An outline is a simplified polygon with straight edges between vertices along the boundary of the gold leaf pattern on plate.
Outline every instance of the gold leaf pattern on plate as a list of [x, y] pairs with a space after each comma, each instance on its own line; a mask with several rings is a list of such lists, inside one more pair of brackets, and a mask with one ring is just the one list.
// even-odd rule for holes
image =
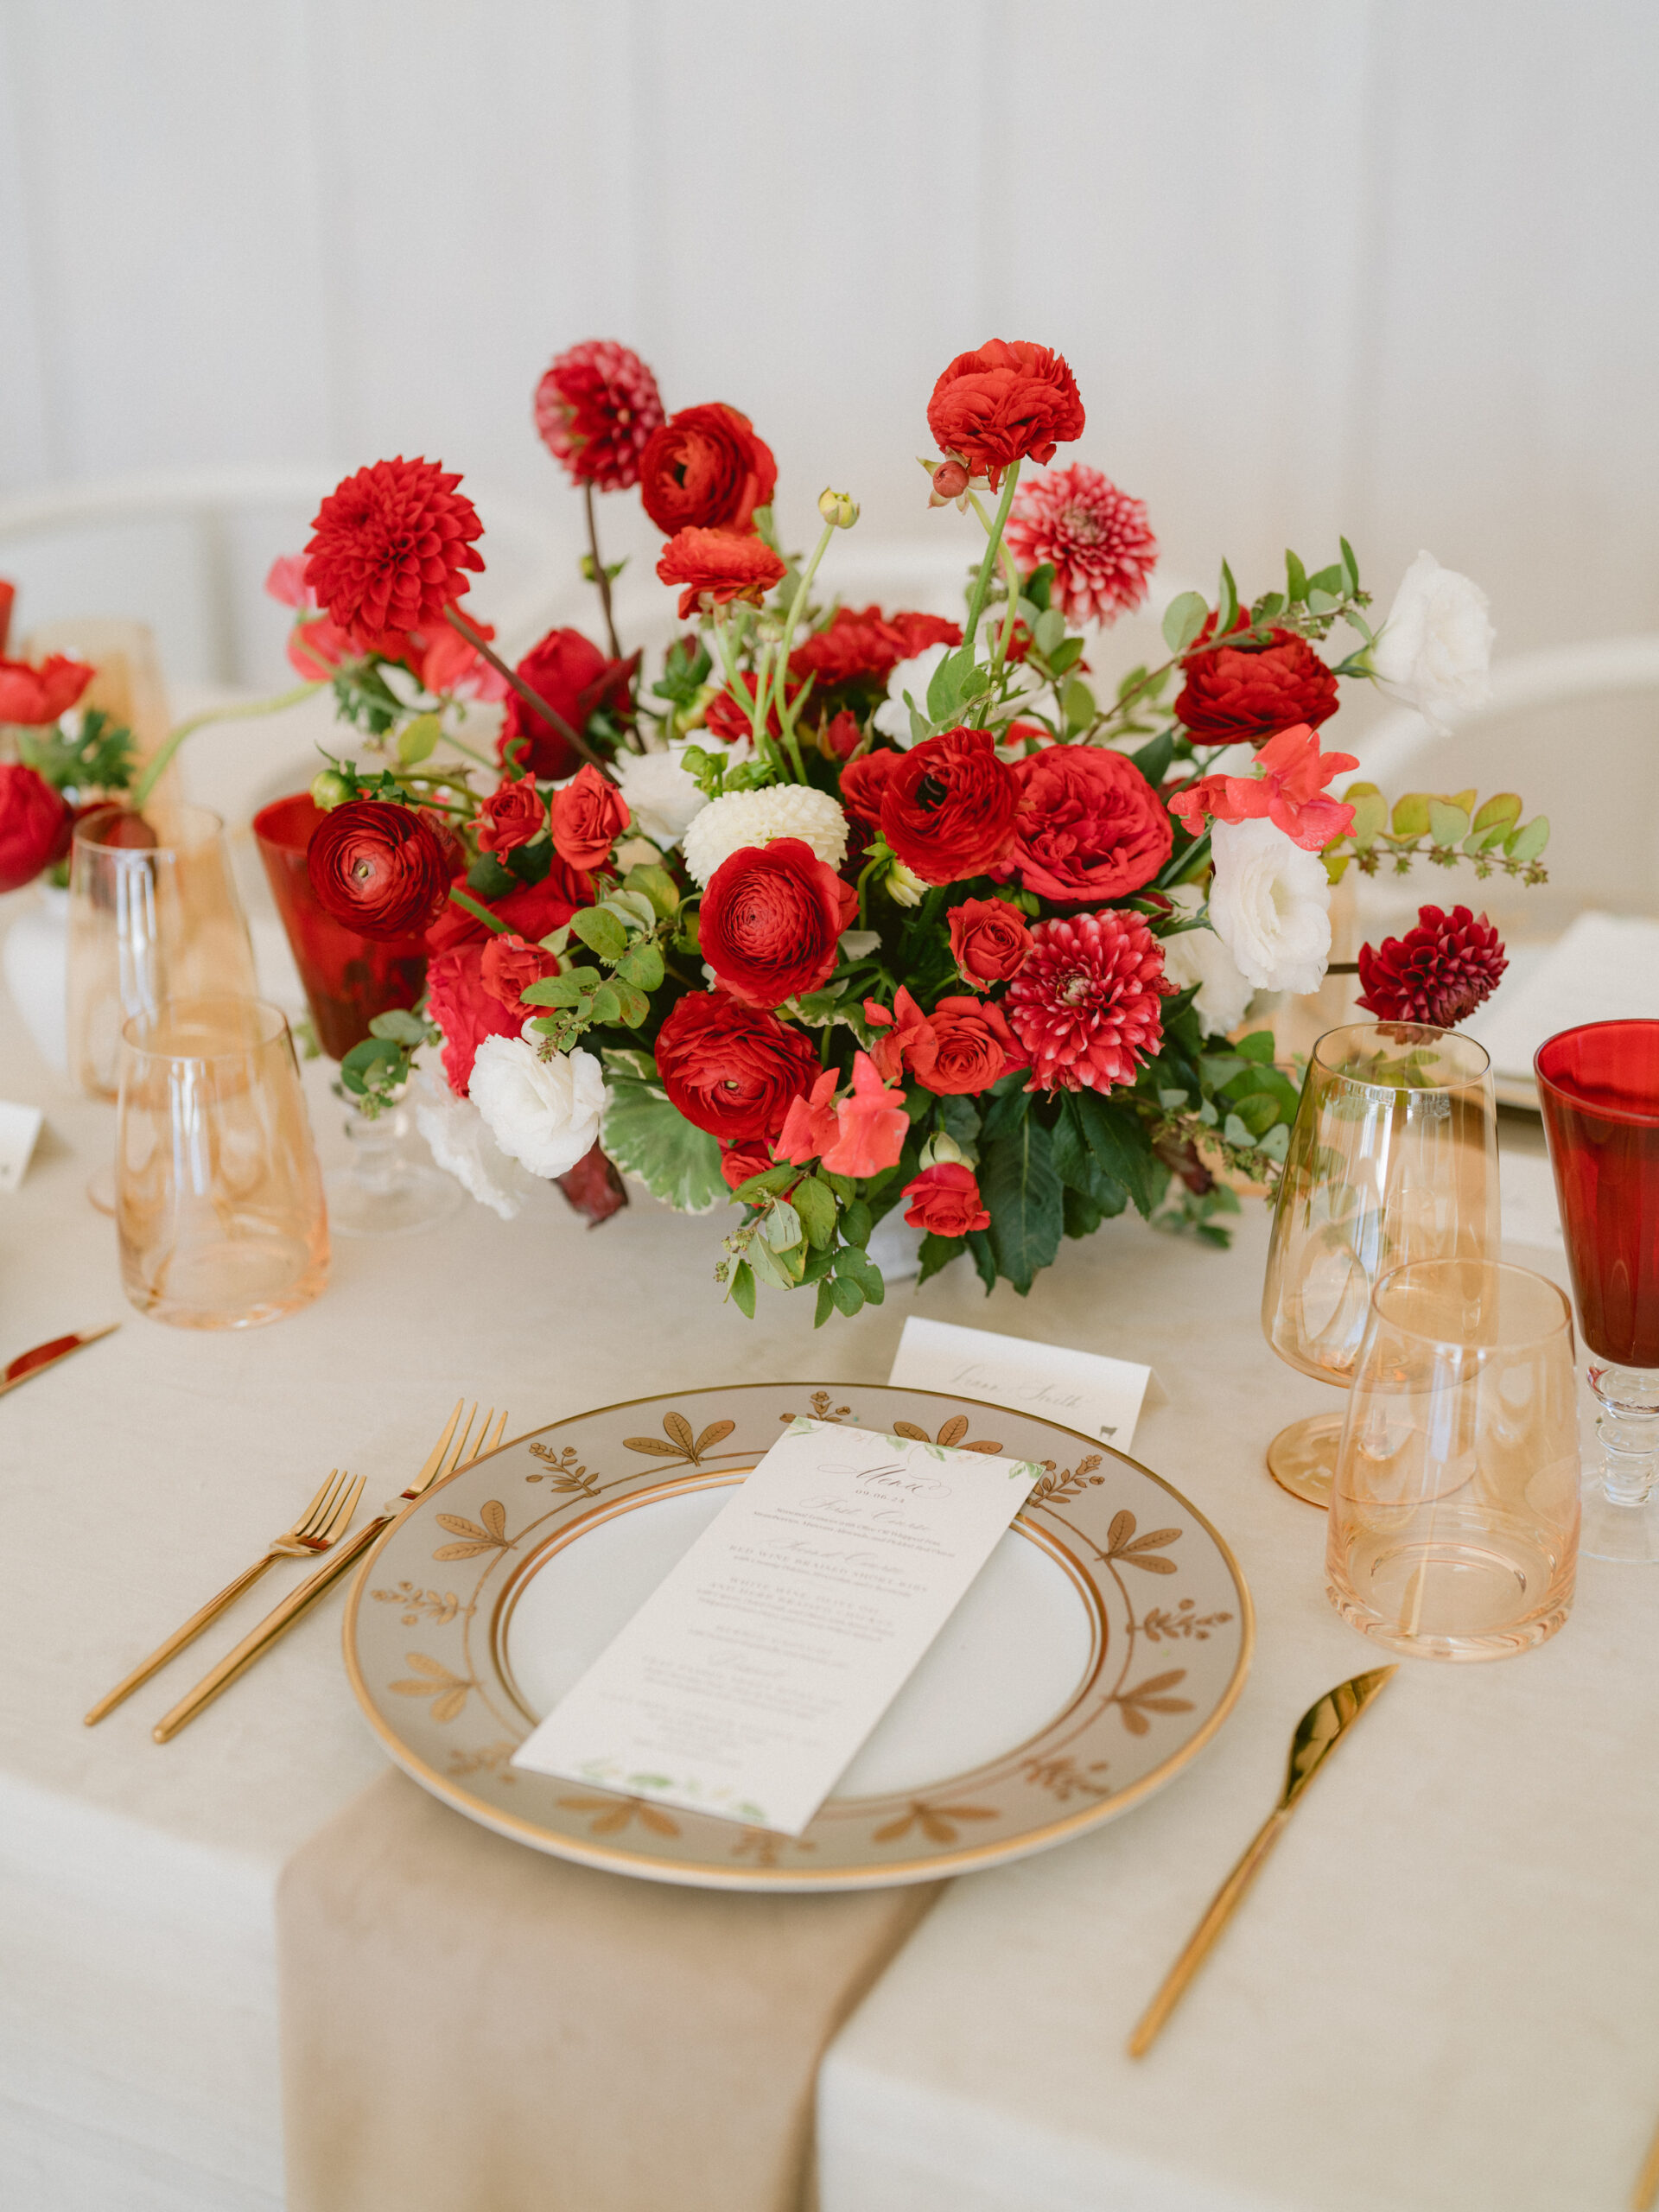
[[1235, 1615], [1226, 1611], [1200, 1616], [1196, 1611], [1195, 1601], [1189, 1596], [1181, 1599], [1173, 1615], [1157, 1606], [1148, 1611], [1140, 1624], [1149, 1643], [1186, 1637], [1200, 1642], [1208, 1641], [1211, 1629], [1231, 1623]]
[[1076, 1760], [1067, 1754], [1046, 1758], [1033, 1758], [1027, 1761], [1022, 1771], [1027, 1781], [1050, 1792], [1059, 1802], [1069, 1802], [1074, 1796], [1086, 1795], [1102, 1798], [1110, 1795], [1109, 1785], [1091, 1777], [1106, 1773], [1109, 1763], [1103, 1760], [1090, 1761], [1086, 1767], [1079, 1767]]
[[550, 1471], [546, 1477], [538, 1471], [526, 1474], [525, 1482], [534, 1484], [548, 1479], [554, 1491], [595, 1497], [600, 1483], [596, 1471], [592, 1472], [580, 1462], [575, 1447], [568, 1445], [557, 1452], [543, 1443], [531, 1442], [528, 1447], [531, 1454], [543, 1463]]
[[457, 1779], [467, 1778], [477, 1774], [485, 1773], [505, 1784], [516, 1784], [518, 1777], [512, 1770], [510, 1762], [518, 1745], [510, 1740], [498, 1740], [473, 1751], [454, 1748], [449, 1753], [448, 1772]]
[[720, 1420], [708, 1425], [700, 1434], [695, 1434], [686, 1416], [676, 1410], [664, 1414], [662, 1424], [668, 1443], [653, 1438], [632, 1437], [623, 1439], [626, 1448], [640, 1453], [696, 1465], [701, 1465], [703, 1455], [733, 1433], [736, 1425], [733, 1420]]
[[1179, 1540], [1183, 1532], [1179, 1529], [1156, 1529], [1135, 1537], [1136, 1518], [1127, 1507], [1115, 1514], [1109, 1528], [1107, 1548], [1102, 1557], [1160, 1574], [1174, 1574], [1178, 1570], [1175, 1561], [1154, 1555]]
[[1178, 1669], [1149, 1678], [1130, 1689], [1116, 1692], [1106, 1702], [1117, 1705], [1124, 1726], [1132, 1735], [1143, 1736], [1150, 1732], [1149, 1713], [1175, 1713], [1192, 1711], [1192, 1700], [1167, 1694], [1185, 1678], [1185, 1669]]
[[596, 1816], [589, 1821], [588, 1833], [594, 1835], [611, 1835], [626, 1829], [637, 1815], [644, 1827], [660, 1835], [679, 1836], [680, 1827], [665, 1811], [640, 1799], [607, 1796], [594, 1797], [559, 1797], [559, 1807], [578, 1812], [591, 1812]]
[[416, 1671], [417, 1679], [405, 1679], [391, 1681], [388, 1686], [392, 1693], [407, 1697], [432, 1698], [431, 1717], [441, 1724], [455, 1719], [463, 1709], [469, 1691], [478, 1686], [473, 1678], [458, 1676], [429, 1656], [412, 1651], [405, 1654], [405, 1663]]
[[1000, 1441], [984, 1440], [963, 1443], [971, 1422], [966, 1415], [958, 1415], [948, 1420], [940, 1427], [936, 1437], [931, 1438], [925, 1429], [909, 1421], [894, 1421], [891, 1433], [910, 1440], [991, 1455], [1000, 1454], [1003, 1447]]
[[872, 1840], [880, 1844], [900, 1840], [917, 1826], [924, 1837], [935, 1844], [947, 1845], [957, 1840], [957, 1822], [999, 1818], [998, 1808], [971, 1806], [932, 1806], [923, 1801], [912, 1801], [906, 1814], [872, 1830]]
[[505, 1534], [505, 1508], [499, 1500], [489, 1500], [480, 1509], [480, 1525], [454, 1515], [441, 1513], [435, 1516], [439, 1525], [463, 1541], [438, 1548], [431, 1555], [436, 1560], [453, 1560], [473, 1557], [490, 1549], [509, 1549], [510, 1541]]
[[1080, 1496], [1087, 1486], [1099, 1486], [1105, 1478], [1095, 1471], [1102, 1465], [1103, 1455], [1096, 1454], [1082, 1457], [1075, 1470], [1058, 1470], [1053, 1460], [1040, 1462], [1046, 1471], [1027, 1497], [1026, 1509], [1068, 1502]]
[[[833, 1407], [832, 1393], [820, 1389], [810, 1393], [811, 1419], [823, 1422], [836, 1422], [851, 1414], [850, 1406]], [[793, 1413], [785, 1412], [779, 1416], [779, 1421], [785, 1425], [798, 1418]]]
[[423, 1589], [406, 1579], [392, 1589], [375, 1589], [370, 1594], [375, 1601], [397, 1605], [406, 1608], [400, 1617], [403, 1625], [416, 1625], [424, 1614], [434, 1626], [444, 1626], [454, 1618], [461, 1606], [455, 1592]]

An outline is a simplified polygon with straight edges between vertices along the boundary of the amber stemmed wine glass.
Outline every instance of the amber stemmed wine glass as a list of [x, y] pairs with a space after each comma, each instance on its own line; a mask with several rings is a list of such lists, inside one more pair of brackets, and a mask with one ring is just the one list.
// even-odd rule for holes
[[[1376, 1283], [1389, 1270], [1416, 1260], [1483, 1259], [1497, 1252], [1499, 1236], [1496, 1107], [1488, 1056], [1472, 1039], [1425, 1024], [1375, 1021], [1329, 1031], [1314, 1046], [1289, 1144], [1274, 1213], [1262, 1303], [1262, 1329], [1272, 1349], [1298, 1371], [1345, 1388], [1352, 1380]], [[1328, 1505], [1345, 1408], [1291, 1423], [1268, 1446], [1268, 1471], [1291, 1495], [1319, 1507]]]

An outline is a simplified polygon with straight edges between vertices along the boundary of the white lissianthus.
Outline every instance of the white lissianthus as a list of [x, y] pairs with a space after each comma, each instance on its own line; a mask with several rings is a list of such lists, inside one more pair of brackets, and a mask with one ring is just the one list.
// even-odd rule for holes
[[520, 1038], [488, 1037], [479, 1046], [468, 1091], [500, 1149], [537, 1176], [551, 1179], [572, 1169], [596, 1142], [606, 1097], [601, 1061], [580, 1049], [541, 1058], [529, 1027]]
[[687, 869], [700, 887], [706, 887], [717, 868], [734, 853], [748, 846], [762, 846], [779, 837], [802, 839], [828, 867], [839, 870], [847, 851], [848, 822], [841, 806], [829, 795], [804, 785], [784, 784], [721, 796], [698, 813], [683, 836], [683, 853]]
[[1319, 855], [1303, 850], [1270, 820], [1264, 817], [1233, 823], [1215, 822], [1211, 832], [1215, 868], [1208, 901], [1211, 923], [1242, 976], [1256, 988], [1308, 994], [1323, 982], [1331, 947], [1330, 880]]
[[906, 692], [924, 719], [927, 719], [927, 694], [931, 677], [944, 658], [956, 648], [942, 642], [927, 647], [922, 653], [898, 664], [891, 672], [887, 687], [887, 696], [874, 717], [875, 729], [906, 749], [912, 741], [910, 709], [906, 702]]
[[436, 1165], [460, 1182], [471, 1197], [505, 1220], [512, 1220], [522, 1211], [524, 1193], [517, 1186], [516, 1167], [498, 1146], [479, 1109], [467, 1099], [456, 1096], [445, 1084], [430, 1085], [423, 1079], [412, 1100], [416, 1128], [428, 1145]]
[[1446, 734], [1456, 718], [1484, 701], [1491, 693], [1490, 659], [1495, 632], [1488, 615], [1488, 596], [1466, 576], [1442, 567], [1428, 551], [1422, 550], [1403, 575], [1386, 620], [1366, 657], [1381, 689], [1420, 712], [1438, 734]]
[[[1166, 976], [1179, 989], [1198, 986], [1192, 1007], [1206, 1035], [1225, 1034], [1243, 1020], [1255, 987], [1241, 972], [1229, 949], [1213, 927], [1190, 928], [1160, 939]], [[1191, 918], [1204, 905], [1204, 894], [1196, 885], [1176, 886], [1166, 894], [1182, 918]]]

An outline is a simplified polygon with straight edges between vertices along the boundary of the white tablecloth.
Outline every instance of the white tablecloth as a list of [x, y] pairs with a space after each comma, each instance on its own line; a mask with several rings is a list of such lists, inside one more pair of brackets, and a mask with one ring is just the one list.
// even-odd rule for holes
[[[282, 2201], [270, 1903], [283, 1860], [381, 1766], [340, 1667], [336, 1600], [168, 1748], [147, 1732], [197, 1670], [181, 1661], [94, 1732], [79, 1719], [91, 1700], [292, 1516], [315, 1479], [338, 1462], [367, 1475], [371, 1499], [398, 1488], [458, 1393], [507, 1405], [518, 1429], [607, 1400], [726, 1378], [883, 1379], [908, 1311], [1150, 1360], [1170, 1392], [1143, 1417], [1136, 1452], [1194, 1498], [1235, 1545], [1259, 1607], [1256, 1666], [1236, 1713], [1211, 1751], [1167, 1790], [1089, 1841], [955, 1886], [839, 2038], [821, 2080], [823, 2212], [1547, 2212], [1621, 2203], [1658, 2110], [1659, 1573], [1586, 1565], [1569, 1628], [1543, 1651], [1496, 1668], [1407, 1667], [1309, 1796], [1239, 1918], [1147, 2062], [1122, 2056], [1132, 2021], [1278, 1788], [1290, 1726], [1315, 1694], [1376, 1658], [1323, 1598], [1321, 1518], [1273, 1488], [1261, 1452], [1278, 1424], [1332, 1400], [1272, 1360], [1255, 1321], [1266, 1224], [1250, 1218], [1227, 1256], [1122, 1222], [1065, 1252], [1028, 1300], [982, 1297], [966, 1268], [814, 1335], [810, 1301], [764, 1295], [756, 1325], [721, 1307], [710, 1279], [716, 1224], [674, 1217], [646, 1200], [591, 1233], [553, 1192], [511, 1226], [469, 1205], [439, 1231], [403, 1243], [337, 1243], [329, 1293], [305, 1313], [247, 1335], [194, 1335], [141, 1320], [122, 1301], [111, 1229], [81, 1194], [110, 1142], [113, 1111], [71, 1095], [0, 1007], [0, 1096], [41, 1103], [49, 1126], [23, 1189], [0, 1202], [0, 1357], [67, 1329], [125, 1316], [121, 1332], [0, 1404], [0, 2204], [48, 2212], [275, 2212]], [[304, 1570], [282, 1566], [203, 1643], [204, 1665]], [[321, 1066], [308, 1071], [320, 1148], [339, 1157], [338, 1113]]]

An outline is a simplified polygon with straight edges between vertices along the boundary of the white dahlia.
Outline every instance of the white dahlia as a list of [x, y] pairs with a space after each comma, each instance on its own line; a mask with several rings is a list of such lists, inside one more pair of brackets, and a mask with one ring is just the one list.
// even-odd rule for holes
[[730, 792], [713, 801], [698, 813], [684, 834], [683, 850], [687, 869], [699, 887], [706, 887], [716, 870], [734, 852], [785, 837], [803, 840], [826, 865], [838, 871], [847, 852], [848, 823], [842, 808], [832, 797], [804, 785], [782, 784], [752, 791]]

